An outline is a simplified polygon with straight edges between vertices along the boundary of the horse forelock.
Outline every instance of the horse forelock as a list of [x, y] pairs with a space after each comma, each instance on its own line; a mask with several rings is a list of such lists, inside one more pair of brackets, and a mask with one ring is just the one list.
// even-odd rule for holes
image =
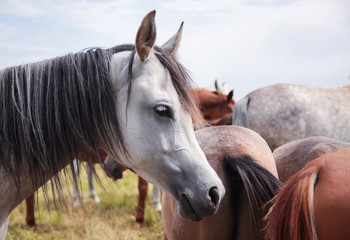
[[[1, 97], [0, 110], [1, 114], [0, 129], [0, 167], [7, 171], [14, 181], [16, 188], [20, 188], [20, 174], [25, 169], [31, 173], [33, 188], [38, 187], [37, 183], [48, 180], [48, 176], [53, 176], [80, 153], [85, 153], [89, 161], [88, 150], [94, 150], [98, 156], [98, 147], [102, 146], [108, 149], [113, 149], [117, 145], [121, 151], [126, 151], [116, 115], [114, 95], [110, 79], [110, 60], [114, 51], [123, 51], [126, 47], [122, 45], [111, 50], [95, 49], [90, 49], [86, 51], [29, 64], [6, 68], [0, 72], [0, 93]], [[56, 176], [53, 181], [56, 189], [59, 193], [61, 188], [60, 177]]]

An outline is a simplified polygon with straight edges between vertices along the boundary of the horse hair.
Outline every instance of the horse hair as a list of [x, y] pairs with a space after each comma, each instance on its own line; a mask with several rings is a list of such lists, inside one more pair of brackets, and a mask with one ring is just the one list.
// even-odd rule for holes
[[[223, 163], [227, 178], [230, 180], [232, 188], [233, 207], [234, 205], [233, 213], [235, 220], [235, 224], [234, 233], [237, 238], [238, 231], [238, 220], [240, 192], [243, 186], [247, 195], [250, 208], [250, 227], [252, 233], [261, 231], [263, 227], [263, 218], [267, 212], [265, 208], [264, 209], [265, 204], [273, 198], [282, 185], [279, 180], [268, 171], [268, 170], [256, 163], [252, 157], [246, 155], [242, 156], [228, 156], [225, 158]], [[263, 239], [263, 235], [260, 236], [253, 236], [257, 239]]]
[[[134, 45], [126, 44], [107, 49], [96, 48], [77, 53], [29, 64], [9, 67], [0, 71], [0, 93], [1, 97], [0, 110], [0, 156], [0, 166], [8, 173], [19, 195], [21, 171], [27, 171], [31, 172], [33, 189], [39, 187], [37, 183], [49, 180], [49, 176], [56, 176], [51, 179], [52, 192], [55, 197], [55, 188], [60, 198], [62, 188], [61, 179], [58, 173], [68, 162], [73, 170], [72, 160], [79, 154], [84, 154], [90, 166], [93, 165], [87, 151], [93, 150], [101, 164], [98, 148], [101, 147], [112, 152], [107, 152], [118, 159], [121, 154], [128, 155], [116, 114], [116, 103], [110, 76], [110, 62], [113, 54], [125, 51], [132, 51], [131, 58], [135, 55]], [[201, 121], [201, 115], [197, 105], [191, 94], [191, 80], [183, 66], [177, 62], [175, 58], [160, 48], [155, 46], [158, 59], [170, 73], [171, 78], [182, 104], [191, 115], [194, 122]], [[64, 177], [71, 176], [76, 179], [74, 171], [64, 171]], [[130, 81], [129, 88], [131, 88], [131, 81], [132, 71], [129, 75]], [[116, 153], [114, 149], [120, 149]], [[44, 189], [45, 197], [47, 191]]]
[[312, 168], [305, 171], [300, 171], [289, 179], [281, 190], [269, 203], [271, 206], [269, 211], [265, 218], [265, 226], [264, 230], [267, 239], [275, 240], [280, 239], [291, 240], [318, 239], [316, 229], [313, 200], [314, 189], [319, 179], [320, 170], [321, 166], [317, 166], [317, 168]]

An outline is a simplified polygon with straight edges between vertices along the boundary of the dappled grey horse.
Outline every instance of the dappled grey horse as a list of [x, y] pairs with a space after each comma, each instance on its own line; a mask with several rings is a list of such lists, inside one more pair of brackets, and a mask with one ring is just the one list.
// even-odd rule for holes
[[279, 84], [266, 87], [253, 91], [236, 103], [234, 107], [233, 124], [249, 128], [259, 133], [267, 142], [272, 150], [282, 145], [291, 141], [317, 135], [324, 136], [348, 142], [350, 141], [350, 83], [343, 86], [328, 88], [286, 84]]

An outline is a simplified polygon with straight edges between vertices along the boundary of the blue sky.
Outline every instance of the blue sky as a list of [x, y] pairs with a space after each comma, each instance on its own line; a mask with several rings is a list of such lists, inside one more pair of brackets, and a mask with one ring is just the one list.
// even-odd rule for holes
[[181, 61], [190, 71], [192, 77], [199, 87], [213, 86], [214, 79], [227, 83], [229, 89], [235, 89], [235, 99], [239, 99], [255, 89], [277, 83], [291, 83], [327, 87], [341, 85], [349, 81], [350, 69], [350, 1], [346, 0], [189, 0], [160, 1], [126, 0], [109, 1], [73, 0], [55, 1], [51, 0], [0, 0], [0, 68], [31, 62], [79, 51], [88, 47], [108, 47], [125, 43], [133, 43], [139, 25], [143, 17], [153, 9], [157, 10], [156, 20], [158, 33], [157, 43], [161, 45], [176, 32], [181, 22], [185, 21], [183, 37], [179, 51]]

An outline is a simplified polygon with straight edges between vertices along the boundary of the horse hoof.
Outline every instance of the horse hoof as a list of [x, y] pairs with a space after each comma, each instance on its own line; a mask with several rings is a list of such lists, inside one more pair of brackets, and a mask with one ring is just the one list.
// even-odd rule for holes
[[140, 229], [142, 229], [146, 228], [145, 224], [143, 223], [140, 224]]
[[100, 199], [96, 196], [92, 196], [91, 198], [93, 198], [94, 203], [100, 203]]
[[80, 206], [80, 202], [78, 201], [73, 201], [73, 207], [76, 208]]
[[161, 212], [161, 208], [162, 208], [160, 203], [157, 203], [155, 207], [155, 208], [157, 212]]

